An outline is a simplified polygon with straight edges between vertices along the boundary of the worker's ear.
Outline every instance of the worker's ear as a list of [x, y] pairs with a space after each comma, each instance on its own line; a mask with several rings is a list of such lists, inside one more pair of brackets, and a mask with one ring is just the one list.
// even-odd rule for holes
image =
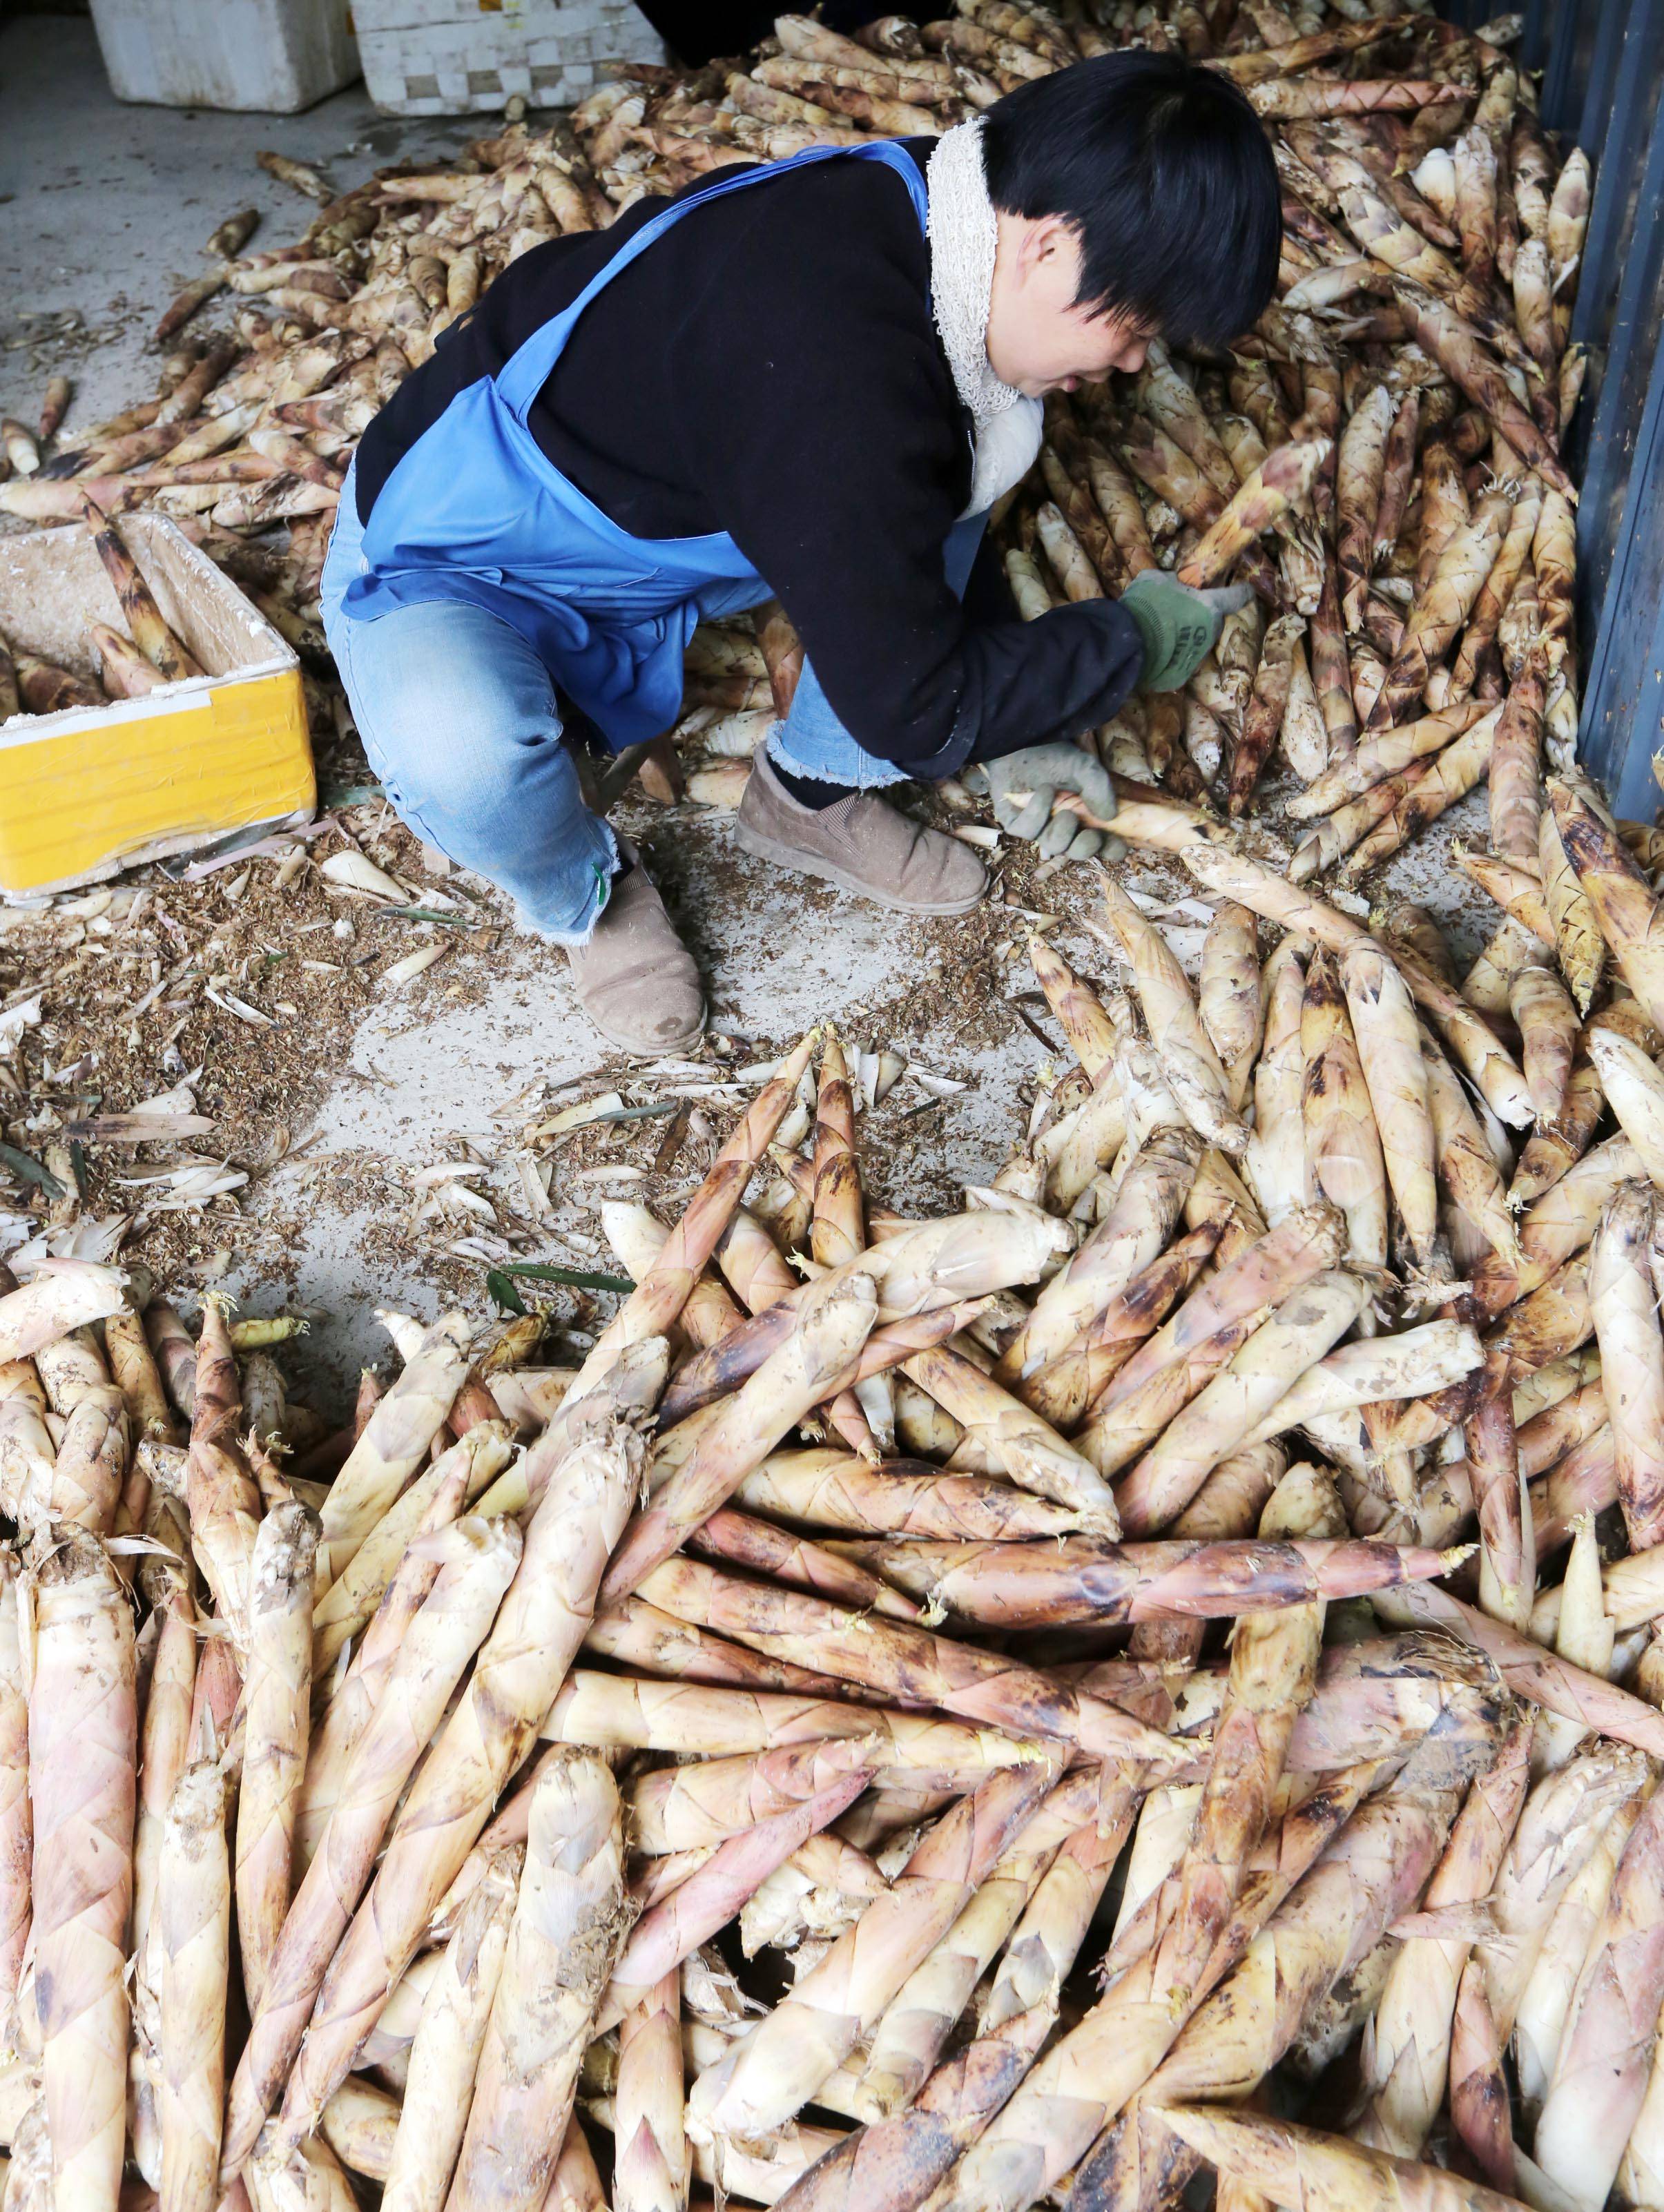
[[1067, 218], [1056, 214], [1023, 220], [1017, 241], [1016, 259], [1018, 278], [1028, 285], [1040, 281], [1048, 286], [1048, 295], [1061, 284], [1066, 286], [1067, 296], [1072, 298], [1079, 271], [1079, 245], [1077, 232]]
[[1074, 243], [1072, 231], [1065, 218], [1055, 215], [1029, 220], [1023, 242], [1023, 251], [1029, 265], [1036, 267], [1054, 260]]

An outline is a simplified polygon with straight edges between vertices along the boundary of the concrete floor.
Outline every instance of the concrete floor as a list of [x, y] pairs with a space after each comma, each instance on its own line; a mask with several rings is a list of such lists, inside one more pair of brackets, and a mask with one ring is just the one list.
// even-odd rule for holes
[[[377, 115], [360, 85], [298, 116], [257, 117], [121, 106], [107, 89], [89, 21], [43, 16], [14, 19], [0, 29], [0, 411], [33, 419], [46, 375], [62, 369], [76, 385], [70, 432], [152, 389], [156, 359], [147, 336], [173, 293], [202, 267], [201, 244], [225, 215], [252, 204], [266, 216], [256, 244], [282, 244], [305, 226], [310, 204], [254, 167], [254, 153], [268, 146], [318, 165], [343, 188], [378, 164], [452, 152], [485, 126], [483, 118], [407, 122]], [[456, 1154], [459, 1142], [504, 1164], [476, 1180], [509, 1209], [520, 1211], [510, 1134], [489, 1110], [539, 1076], [556, 1085], [597, 1066], [606, 1052], [573, 1005], [563, 955], [521, 940], [480, 961], [460, 950], [441, 972], [465, 988], [417, 992], [368, 1014], [311, 1128], [292, 1132], [298, 1156], [251, 1183], [226, 1282], [258, 1310], [284, 1299], [317, 1316], [307, 1347], [338, 1382], [387, 1348], [370, 1315], [379, 1303], [430, 1315], [439, 1304], [431, 1279], [465, 1222], [410, 1231], [412, 1171]], [[669, 817], [633, 800], [629, 817], [705, 968], [714, 1022], [742, 1040], [785, 1039], [829, 1015], [863, 1042], [896, 1043], [969, 1088], [907, 1126], [887, 1190], [950, 1204], [951, 1182], [991, 1175], [1022, 1120], [1016, 1085], [1046, 1057], [1035, 1037], [1008, 1012], [967, 1041], [963, 1019], [878, 1035], [865, 1018], [954, 963], [955, 923], [917, 929], [904, 918], [767, 870], [733, 848], [726, 817], [683, 809]], [[593, 1265], [594, 1203], [565, 1202], [537, 1256]], [[896, 1112], [928, 1103], [925, 1091], [904, 1085]], [[1024, 963], [1011, 990], [1033, 988]]]
[[[155, 358], [146, 351], [147, 334], [179, 285], [203, 270], [202, 246], [224, 216], [252, 205], [264, 216], [255, 245], [284, 243], [304, 228], [308, 202], [255, 167], [253, 155], [269, 147], [318, 166], [344, 188], [372, 168], [410, 154], [452, 152], [483, 126], [477, 118], [402, 120], [378, 114], [360, 83], [299, 115], [271, 117], [122, 105], [110, 93], [89, 18], [19, 15], [0, 23], [0, 406], [29, 421], [38, 410], [40, 374], [64, 368], [78, 386], [73, 421], [94, 422], [151, 388]], [[51, 334], [64, 315], [79, 316], [83, 327], [62, 337]]]
[[[284, 243], [305, 225], [309, 204], [253, 166], [267, 146], [321, 165], [343, 188], [380, 162], [455, 149], [483, 127], [478, 118], [404, 123], [377, 116], [359, 87], [295, 118], [198, 113], [119, 106], [106, 85], [88, 21], [27, 16], [0, 26], [0, 411], [33, 419], [46, 374], [63, 369], [76, 381], [70, 431], [151, 390], [155, 362], [145, 337], [179, 284], [200, 270], [203, 241], [225, 216], [252, 203], [270, 217], [256, 243]], [[319, 1316], [308, 1350], [337, 1386], [387, 1349], [370, 1309], [387, 1302], [431, 1316], [453, 1225], [412, 1226], [414, 1170], [455, 1156], [459, 1140], [495, 1163], [475, 1180], [513, 1214], [522, 1211], [513, 1135], [490, 1110], [538, 1076], [557, 1085], [594, 1067], [604, 1054], [573, 1002], [562, 955], [523, 939], [483, 960], [460, 951], [440, 974], [460, 983], [381, 1004], [367, 1015], [311, 1127], [290, 1133], [299, 1155], [249, 1184], [242, 1224], [228, 1223], [228, 1285], [259, 1311], [286, 1297]], [[714, 1023], [739, 1039], [786, 1042], [809, 1022], [830, 1017], [861, 1044], [896, 1047], [966, 1087], [932, 1108], [927, 1091], [903, 1085], [887, 1115], [874, 1183], [893, 1203], [951, 1206], [958, 1183], [987, 1179], [1024, 1123], [1018, 1086], [1048, 1055], [1010, 1000], [1031, 988], [1020, 917], [984, 914], [928, 927], [765, 868], [736, 851], [727, 817], [682, 808], [666, 816], [633, 801], [630, 819], [705, 969]], [[1082, 925], [1096, 903], [1094, 871], [1072, 866], [1030, 895], [1064, 919], [1060, 942], [1090, 974], [1104, 974], [1109, 957]], [[1388, 889], [1454, 917], [1464, 891], [1436, 832], [1392, 870]], [[599, 1188], [568, 1196], [556, 1182], [556, 1210], [535, 1256], [592, 1265]], [[1128, 879], [1158, 896], [1182, 896], [1187, 881], [1139, 857]], [[1194, 907], [1172, 924], [1182, 957], [1200, 946]], [[473, 1304], [484, 1316], [483, 1267], [472, 1267]], [[615, 1086], [616, 1072], [566, 1096]], [[1472, 801], [1447, 826], [1464, 827]]]

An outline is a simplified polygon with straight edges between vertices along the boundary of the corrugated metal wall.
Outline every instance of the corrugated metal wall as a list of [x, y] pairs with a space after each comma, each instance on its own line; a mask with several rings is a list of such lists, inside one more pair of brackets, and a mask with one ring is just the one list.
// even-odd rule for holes
[[[1544, 123], [1587, 150], [1595, 167], [1594, 191], [1572, 332], [1592, 349], [1589, 377], [1570, 440], [1570, 465], [1583, 486], [1579, 520], [1579, 626], [1583, 657], [1582, 754], [1606, 782], [1621, 815], [1652, 821], [1661, 800], [1649, 763], [1664, 738], [1664, 0], [1524, 0], [1523, 65], [1541, 72]], [[1447, 0], [1439, 12], [1472, 28], [1498, 11], [1488, 0]]]

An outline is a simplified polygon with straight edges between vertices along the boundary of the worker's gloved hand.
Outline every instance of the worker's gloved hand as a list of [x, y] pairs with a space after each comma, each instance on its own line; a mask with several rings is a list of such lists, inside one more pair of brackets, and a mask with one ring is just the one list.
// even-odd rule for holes
[[1225, 617], [1246, 607], [1254, 594], [1248, 584], [1199, 590], [1187, 587], [1163, 571], [1151, 568], [1139, 575], [1120, 596], [1119, 603], [1133, 620], [1144, 643], [1144, 663], [1139, 690], [1162, 693], [1182, 688], [1193, 676], [1218, 640]]
[[1036, 842], [1042, 858], [1120, 858], [1126, 849], [1120, 840], [1085, 823], [1071, 810], [1053, 811], [1060, 792], [1078, 793], [1090, 813], [1102, 821], [1113, 817], [1117, 806], [1110, 775], [1095, 757], [1069, 742], [1054, 742], [1011, 753], [968, 772], [965, 780], [987, 786], [997, 822], [1011, 836]]

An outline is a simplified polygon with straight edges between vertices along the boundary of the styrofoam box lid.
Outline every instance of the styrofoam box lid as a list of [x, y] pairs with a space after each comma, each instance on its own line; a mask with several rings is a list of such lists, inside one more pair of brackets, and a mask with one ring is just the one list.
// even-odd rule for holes
[[94, 25], [113, 91], [122, 100], [246, 112], [295, 112], [350, 82], [359, 74], [348, 0], [91, 0]]

